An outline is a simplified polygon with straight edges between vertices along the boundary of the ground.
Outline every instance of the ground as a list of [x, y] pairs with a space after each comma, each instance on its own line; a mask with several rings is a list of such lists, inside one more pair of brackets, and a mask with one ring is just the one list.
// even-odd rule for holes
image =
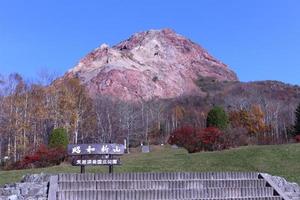
[[[270, 173], [270, 174], [283, 177], [292, 182], [296, 182], [300, 185], [300, 144], [291, 144], [287, 145], [253, 146], [232, 149], [218, 152], [204, 152], [192, 154], [188, 154], [184, 149], [173, 149], [169, 146], [159, 147], [152, 147], [152, 152], [147, 154], [135, 152], [121, 157], [122, 165], [115, 167], [115, 172], [130, 172], [175, 171], [201, 171], [205, 172], [212, 171], [254, 171]], [[38, 173], [42, 172], [47, 173], [61, 173], [80, 172], [80, 167], [73, 167], [66, 163], [59, 166], [46, 168], [10, 171], [0, 171], [0, 185], [20, 181], [22, 176], [29, 173]], [[87, 167], [87, 172], [106, 172], [108, 171], [107, 167]]]

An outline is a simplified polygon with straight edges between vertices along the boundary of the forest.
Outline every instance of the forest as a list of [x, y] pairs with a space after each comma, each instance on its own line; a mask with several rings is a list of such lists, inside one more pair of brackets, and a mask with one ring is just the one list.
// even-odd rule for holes
[[[68, 135], [69, 143], [98, 143], [111, 141], [121, 143], [126, 139], [129, 147], [136, 147], [142, 144], [162, 145], [170, 142], [170, 136], [179, 132], [186, 133], [189, 127], [199, 130], [208, 128], [207, 119], [208, 113], [216, 106], [221, 107], [227, 116], [228, 124], [220, 129], [223, 138], [229, 147], [234, 147], [244, 145], [267, 144], [278, 144], [294, 142], [297, 134], [295, 127], [296, 116], [295, 114], [299, 98], [299, 93], [287, 93], [293, 96], [278, 92], [275, 99], [274, 94], [269, 92], [270, 86], [279, 83], [253, 83], [250, 88], [249, 83], [217, 83], [213, 81], [204, 82], [200, 81], [199, 85], [208, 95], [183, 96], [172, 99], [155, 99], [147, 101], [126, 102], [106, 96], [99, 95], [95, 96], [91, 95], [85, 87], [80, 84], [80, 80], [75, 78], [64, 80], [49, 76], [42, 76], [39, 81], [27, 82], [19, 73], [0, 77], [0, 159], [5, 157], [12, 162], [16, 162], [33, 153], [42, 145], [48, 145], [51, 131], [57, 128], [64, 128]], [[276, 87], [276, 91], [283, 88]]]

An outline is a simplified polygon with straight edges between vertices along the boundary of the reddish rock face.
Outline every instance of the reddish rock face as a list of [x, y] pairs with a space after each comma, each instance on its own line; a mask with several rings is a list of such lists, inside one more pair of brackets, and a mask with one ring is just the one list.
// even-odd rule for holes
[[228, 80], [229, 81], [234, 81], [238, 80], [236, 74], [225, 65], [211, 56], [200, 46], [168, 29], [162, 30], [152, 30], [135, 34], [127, 40], [122, 42], [115, 46], [111, 47], [104, 44], [90, 53], [85, 57], [72, 69], [63, 77], [79, 77], [88, 88], [93, 97], [100, 93], [124, 100], [136, 101], [141, 99], [145, 100], [149, 100], [153, 98], [171, 98], [186, 94], [202, 93], [195, 84], [195, 82], [199, 76], [208, 77], [212, 77], [220, 81]]

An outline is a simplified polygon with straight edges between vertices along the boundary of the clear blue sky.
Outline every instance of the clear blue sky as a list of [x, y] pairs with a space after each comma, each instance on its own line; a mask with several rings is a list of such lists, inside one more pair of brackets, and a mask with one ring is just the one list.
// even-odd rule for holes
[[151, 0], [86, 0], [0, 0], [0, 73], [5, 74], [16, 72], [23, 74], [27, 78], [36, 77], [37, 72], [45, 68], [56, 72], [60, 75], [73, 66], [87, 53], [102, 43], [115, 44], [127, 38], [133, 33], [150, 29], [159, 29], [168, 27], [200, 44], [214, 56], [228, 65], [236, 72], [242, 81], [263, 80], [278, 80], [294, 84], [300, 84], [300, 0]]

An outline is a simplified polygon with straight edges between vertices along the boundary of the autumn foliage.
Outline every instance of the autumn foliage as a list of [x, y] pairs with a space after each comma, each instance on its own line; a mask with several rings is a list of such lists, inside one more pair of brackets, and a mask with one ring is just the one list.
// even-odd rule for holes
[[201, 151], [208, 151], [219, 150], [225, 148], [225, 146], [223, 142], [222, 141], [222, 137], [223, 133], [217, 128], [213, 127], [209, 127], [204, 129], [197, 129], [190, 126], [185, 126], [183, 127], [178, 129], [172, 133], [170, 137], [168, 142], [172, 145], [175, 144], [188, 150], [189, 153], [193, 153]]
[[197, 134], [196, 129], [190, 126], [185, 126], [183, 127], [178, 129], [173, 132], [170, 137], [168, 141], [169, 144], [173, 145], [175, 144], [181, 147], [183, 147], [187, 149], [190, 153], [199, 151], [198, 150], [200, 145], [198, 140], [197, 138]]
[[[51, 81], [45, 84], [27, 82], [19, 74], [13, 74], [7, 77], [0, 78], [0, 158], [7, 158], [4, 164], [17, 162], [17, 166], [31, 167], [57, 164], [56, 160], [51, 161], [51, 157], [60, 159], [60, 154], [49, 148], [39, 146], [46, 144], [53, 148], [69, 143], [98, 143], [110, 141], [121, 143], [126, 139], [129, 147], [138, 147], [142, 141], [153, 145], [164, 144], [169, 137], [169, 142], [186, 148], [191, 152], [206, 150], [217, 150], [229, 147], [236, 147], [244, 145], [279, 144], [296, 141], [300, 142], [300, 110], [300, 104], [295, 112], [295, 108], [299, 100], [300, 88], [294, 88], [274, 82], [245, 84], [241, 83], [234, 83], [216, 82], [212, 80], [207, 80], [212, 83], [207, 85], [205, 80], [201, 80], [201, 89], [206, 89], [207, 96], [182, 96], [168, 100], [154, 99], [137, 103], [124, 101], [104, 95], [91, 96], [88, 89], [83, 86], [78, 78], [58, 79], [52, 79], [48, 77]], [[51, 133], [53, 129], [61, 127], [67, 130], [67, 134], [59, 135]], [[230, 88], [223, 90], [229, 84]], [[210, 105], [220, 105], [214, 108]], [[273, 87], [270, 91], [269, 86]]]
[[198, 132], [198, 136], [200, 140], [202, 145], [202, 149], [205, 150], [213, 151], [214, 150], [220, 150], [225, 148], [225, 146], [222, 138], [223, 134], [218, 128], [213, 127], [209, 127], [204, 129], [203, 129]]
[[251, 135], [255, 135], [264, 133], [269, 131], [270, 127], [265, 121], [265, 116], [260, 106], [256, 105], [254, 105], [248, 110], [244, 109], [232, 111], [229, 113], [229, 117], [231, 125], [233, 128], [237, 128], [241, 127], [246, 128], [249, 134]]
[[66, 156], [66, 152], [65, 148], [50, 148], [44, 145], [41, 145], [35, 152], [31, 154], [26, 156], [21, 160], [13, 164], [10, 168], [15, 169], [35, 168], [45, 167], [57, 165], [61, 163], [65, 158]]
[[295, 136], [295, 139], [297, 143], [300, 143], [300, 135], [296, 135], [298, 136]]

